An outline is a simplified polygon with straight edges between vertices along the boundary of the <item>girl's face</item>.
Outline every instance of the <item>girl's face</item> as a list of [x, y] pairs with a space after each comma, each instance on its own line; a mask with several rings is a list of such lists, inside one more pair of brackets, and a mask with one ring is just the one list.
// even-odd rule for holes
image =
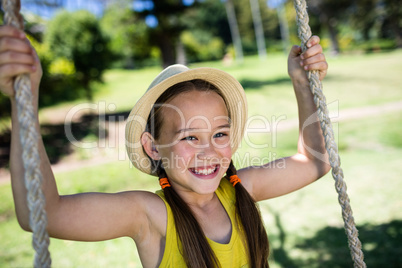
[[194, 90], [180, 94], [164, 105], [161, 111], [163, 116], [163, 121], [160, 134], [159, 139], [155, 141], [155, 147], [162, 162], [171, 184], [175, 187], [176, 191], [184, 190], [201, 194], [213, 193], [218, 187], [221, 179], [224, 175], [229, 165], [232, 154], [229, 135], [230, 129], [230, 124], [226, 107], [223, 99], [217, 93], [210, 91], [196, 91]]

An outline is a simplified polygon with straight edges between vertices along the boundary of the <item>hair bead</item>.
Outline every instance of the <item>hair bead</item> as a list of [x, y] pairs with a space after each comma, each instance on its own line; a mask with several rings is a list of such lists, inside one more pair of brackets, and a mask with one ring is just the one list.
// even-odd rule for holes
[[165, 178], [160, 178], [159, 181], [159, 183], [162, 189], [166, 188], [167, 187], [171, 187], [170, 182], [169, 184], [168, 178], [164, 177]]
[[242, 181], [241, 180], [237, 175], [233, 175], [231, 176], [230, 177], [230, 184], [231, 182], [234, 188], [236, 184]]

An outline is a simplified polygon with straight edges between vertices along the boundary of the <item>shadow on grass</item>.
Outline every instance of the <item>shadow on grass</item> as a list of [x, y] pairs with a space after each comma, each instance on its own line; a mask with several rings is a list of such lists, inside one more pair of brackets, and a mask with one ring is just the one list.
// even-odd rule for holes
[[[49, 159], [52, 164], [56, 163], [63, 157], [73, 152], [73, 146], [72, 141], [81, 141], [85, 138], [91, 135], [97, 138], [107, 138], [108, 134], [107, 129], [101, 129], [100, 121], [111, 122], [115, 122], [117, 123], [125, 120], [128, 116], [129, 112], [122, 112], [118, 113], [112, 113], [103, 115], [91, 114], [83, 116], [76, 122], [72, 122], [68, 127], [71, 131], [70, 139], [66, 134], [65, 124], [41, 124], [41, 133]], [[10, 149], [11, 135], [11, 130], [1, 132], [0, 137], [0, 168], [8, 166]]]
[[[275, 85], [286, 84], [292, 85], [292, 82], [289, 76], [283, 76], [285, 77], [281, 77], [274, 79], [261, 80], [259, 79], [245, 79], [239, 80], [239, 81], [245, 90], [256, 90], [260, 89], [265, 86]], [[339, 77], [336, 77], [330, 74], [328, 74], [325, 78], [324, 82], [326, 82], [339, 79]]]
[[284, 247], [286, 240], [286, 234], [282, 226], [282, 223], [280, 218], [279, 213], [273, 213], [275, 219], [276, 227], [278, 228], [279, 232], [278, 238], [280, 243], [279, 247], [277, 248], [272, 249], [272, 256], [275, 261], [275, 262], [280, 263], [282, 267], [298, 267], [295, 263], [288, 255], [288, 254], [284, 248]]
[[265, 86], [270, 85], [276, 85], [286, 83], [291, 83], [291, 79], [288, 77], [281, 77], [281, 78], [265, 80], [259, 80], [253, 79], [255, 80], [249, 79], [243, 79], [239, 81], [245, 90], [254, 89], [259, 89]]
[[[305, 258], [295, 258], [291, 260], [288, 255], [284, 252], [282, 247], [273, 250], [274, 257], [275, 261], [283, 267], [352, 267], [353, 265], [347, 244], [347, 238], [343, 228], [327, 227], [316, 233], [314, 237], [304, 240], [295, 246], [305, 252], [307, 257], [309, 255], [315, 255], [311, 259]], [[364, 260], [368, 267], [402, 267], [402, 221], [398, 220], [394, 220], [388, 223], [377, 225], [366, 224], [356, 227], [359, 231], [359, 237], [363, 245]]]

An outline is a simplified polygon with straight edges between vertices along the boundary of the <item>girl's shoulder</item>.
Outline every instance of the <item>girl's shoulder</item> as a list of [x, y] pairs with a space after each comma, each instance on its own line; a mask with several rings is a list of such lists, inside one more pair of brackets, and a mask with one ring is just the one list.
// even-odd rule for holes
[[[147, 191], [130, 191], [128, 192], [120, 193], [125, 201], [131, 203], [127, 208], [131, 207], [135, 207], [134, 211], [141, 211], [142, 217], [138, 214], [138, 219], [139, 217], [143, 218], [143, 222], [142, 226], [151, 226], [156, 229], [152, 230], [147, 230], [153, 233], [158, 233], [162, 236], [164, 236], [166, 232], [166, 228], [165, 223], [167, 219], [167, 214], [165, 205], [163, 201], [157, 194]], [[131, 213], [128, 210], [127, 213]]]
[[[166, 208], [164, 202], [160, 197], [158, 194], [146, 191], [136, 191], [135, 193], [139, 195], [145, 212], [150, 221], [155, 222], [166, 222]], [[161, 226], [163, 226], [162, 223]]]
[[144, 208], [152, 210], [157, 209], [162, 206], [163, 208], [163, 202], [157, 194], [149, 191], [134, 190], [134, 191], [121, 192], [120, 195], [129, 202], [134, 202], [137, 204], [135, 205], [140, 205], [144, 206]]

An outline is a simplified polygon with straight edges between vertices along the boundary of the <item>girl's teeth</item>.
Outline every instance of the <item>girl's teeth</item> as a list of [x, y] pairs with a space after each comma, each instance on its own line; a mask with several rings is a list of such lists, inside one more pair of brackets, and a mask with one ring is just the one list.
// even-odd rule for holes
[[209, 168], [207, 169], [195, 169], [193, 170], [195, 174], [200, 175], [207, 175], [212, 174], [215, 170], [217, 168]]

